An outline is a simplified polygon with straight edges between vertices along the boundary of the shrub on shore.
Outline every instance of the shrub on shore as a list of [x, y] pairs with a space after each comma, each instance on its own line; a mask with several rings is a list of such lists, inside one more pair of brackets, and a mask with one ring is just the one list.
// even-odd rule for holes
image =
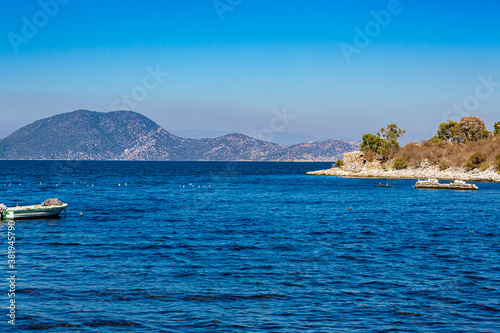
[[407, 164], [406, 159], [405, 157], [400, 157], [394, 162], [393, 167], [393, 168], [397, 170], [401, 170], [407, 168]]
[[475, 152], [477, 153], [472, 154], [466, 164], [466, 165], [469, 169], [473, 169], [477, 168], [483, 164], [486, 160], [486, 158], [484, 154], [480, 152]]
[[344, 163], [343, 160], [337, 160], [335, 163], [337, 167], [341, 168], [342, 167]]

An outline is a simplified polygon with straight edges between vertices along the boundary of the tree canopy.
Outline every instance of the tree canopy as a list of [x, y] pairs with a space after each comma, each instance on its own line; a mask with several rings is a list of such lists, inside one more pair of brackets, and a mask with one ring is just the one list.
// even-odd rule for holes
[[387, 151], [386, 150], [385, 145], [385, 140], [379, 135], [377, 136], [370, 133], [368, 133], [363, 135], [361, 146], [360, 144], [361, 151], [366, 151], [371, 150], [377, 153], [378, 154], [382, 154]]
[[388, 126], [379, 131], [383, 134], [378, 133], [376, 135], [369, 133], [363, 135], [362, 140], [363, 140], [360, 147], [362, 151], [372, 151], [377, 154], [381, 155], [382, 159], [386, 160], [394, 155], [397, 150], [399, 146], [398, 138], [402, 137], [406, 130], [400, 129], [396, 123], [386, 125]]
[[476, 141], [488, 138], [490, 134], [488, 131], [484, 122], [482, 119], [476, 116], [469, 116], [461, 119], [459, 123], [449, 119], [447, 123], [441, 123], [436, 136], [432, 139], [434, 139], [452, 142], [458, 142], [463, 143], [471, 141]]
[[447, 123], [441, 123], [439, 128], [438, 130], [437, 137], [439, 140], [448, 141], [454, 141], [457, 135], [457, 130], [458, 130], [457, 126], [457, 122], [449, 119]]
[[487, 129], [484, 121], [480, 118], [476, 116], [463, 117], [459, 123], [458, 122], [459, 132], [463, 141], [460, 142], [476, 141], [488, 138], [490, 134]]
[[400, 129], [395, 122], [394, 124], [389, 124], [386, 128], [382, 128], [381, 131], [382, 135], [386, 141], [387, 150], [388, 149], [395, 149], [399, 148], [399, 145], [398, 138], [402, 137], [406, 131], [407, 130]]

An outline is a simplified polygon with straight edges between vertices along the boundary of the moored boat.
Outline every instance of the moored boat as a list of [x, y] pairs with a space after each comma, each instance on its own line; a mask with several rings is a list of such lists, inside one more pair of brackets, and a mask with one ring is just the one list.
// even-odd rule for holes
[[57, 216], [69, 205], [62, 202], [58, 199], [51, 198], [46, 200], [42, 203], [37, 205], [20, 206], [8, 207], [0, 203], [0, 218], [5, 220], [24, 219], [38, 218], [53, 217]]
[[448, 184], [444, 184], [440, 183], [437, 179], [429, 179], [427, 180], [418, 180], [414, 187], [416, 188], [431, 189], [440, 189], [463, 190], [478, 190], [477, 185], [468, 183], [464, 181], [460, 180], [456, 180]]

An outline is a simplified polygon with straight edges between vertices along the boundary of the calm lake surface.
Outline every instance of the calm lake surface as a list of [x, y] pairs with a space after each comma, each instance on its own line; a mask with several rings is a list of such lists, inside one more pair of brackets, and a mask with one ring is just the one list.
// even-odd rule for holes
[[420, 190], [413, 188], [415, 180], [388, 180], [389, 188], [374, 187], [385, 180], [306, 176], [303, 172], [331, 167], [331, 163], [117, 162], [74, 162], [0, 161], [0, 201], [8, 206], [39, 203], [50, 197], [57, 197], [69, 204], [66, 217], [16, 222], [16, 327], [8, 324], [7, 224], [1, 223], [0, 254], [2, 258], [0, 331], [98, 332], [266, 332], [437, 331], [500, 332], [500, 183], [477, 183], [479, 191]]

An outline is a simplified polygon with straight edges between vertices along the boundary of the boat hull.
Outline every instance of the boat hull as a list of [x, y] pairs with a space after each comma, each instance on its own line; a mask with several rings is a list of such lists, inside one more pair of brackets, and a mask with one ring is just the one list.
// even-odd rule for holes
[[28, 206], [16, 207], [8, 208], [3, 214], [2, 218], [6, 220], [25, 219], [52, 217], [58, 216], [67, 206], [67, 203], [59, 206]]

